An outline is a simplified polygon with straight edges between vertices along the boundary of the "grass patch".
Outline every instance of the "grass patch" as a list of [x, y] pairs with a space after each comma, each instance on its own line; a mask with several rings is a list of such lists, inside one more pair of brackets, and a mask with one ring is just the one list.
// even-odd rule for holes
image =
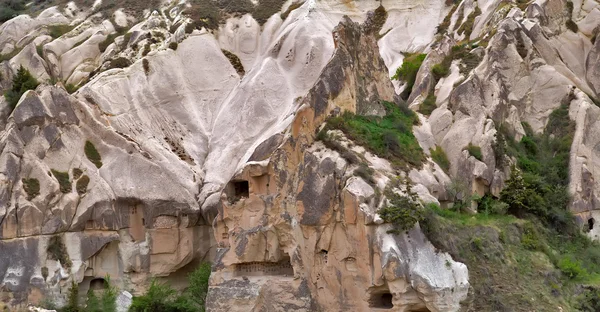
[[87, 175], [83, 175], [80, 179], [77, 180], [76, 186], [76, 190], [79, 195], [82, 195], [86, 193], [87, 192], [87, 188], [90, 181], [90, 179]]
[[328, 134], [328, 130], [326, 126], [318, 133], [316, 139], [322, 142], [326, 147], [339, 153], [341, 157], [348, 161], [351, 164], [359, 164], [362, 162], [361, 158], [351, 151], [345, 147], [339, 142], [338, 138], [332, 136]]
[[413, 54], [407, 56], [404, 60], [402, 66], [398, 68], [395, 74], [391, 79], [398, 80], [402, 80], [406, 82], [406, 87], [403, 93], [406, 97], [411, 94], [416, 78], [417, 74], [423, 62], [426, 57], [426, 54]]
[[472, 156], [476, 158], [477, 160], [482, 161], [483, 159], [483, 157], [482, 152], [480, 147], [472, 144], [473, 143], [469, 143], [467, 147], [464, 148], [464, 150], [467, 150], [470, 156]]
[[80, 87], [79, 85], [69, 84], [68, 83], [65, 87], [66, 91], [70, 94], [71, 94], [77, 91]]
[[28, 179], [22, 178], [23, 188], [27, 195], [27, 200], [31, 200], [40, 194], [40, 187], [39, 180], [32, 178]]
[[69, 32], [73, 29], [74, 29], [74, 26], [66, 25], [50, 25], [52, 26], [47, 26], [48, 31], [48, 35], [50, 36], [54, 39], [56, 39]]
[[327, 122], [325, 129], [340, 129], [351, 140], [355, 143], [364, 147], [380, 157], [388, 158], [395, 167], [406, 168], [409, 166], [420, 167], [426, 158], [424, 154], [412, 132], [412, 125], [418, 123], [418, 117], [412, 111], [405, 107], [397, 106], [392, 103], [383, 101], [382, 103], [386, 110], [386, 116], [382, 117], [374, 116], [361, 116], [346, 112], [340, 116], [330, 118]]
[[93, 163], [97, 168], [99, 168], [103, 165], [102, 163], [101, 156], [97, 150], [92, 142], [88, 141], [85, 142], [84, 150], [85, 154], [89, 161]]
[[22, 13], [26, 8], [25, 1], [17, 0], [0, 0], [0, 23], [3, 23]]
[[245, 75], [245, 70], [242, 63], [238, 56], [231, 52], [226, 50], [222, 49], [223, 54], [228, 58], [231, 64], [239, 75], [242, 77]]
[[460, 35], [465, 34], [465, 38], [467, 38], [468, 39], [471, 35], [476, 17], [482, 14], [482, 13], [479, 7], [477, 6], [469, 15], [466, 20], [460, 27], [457, 32]]
[[51, 171], [53, 176], [58, 180], [60, 188], [61, 193], [70, 193], [72, 190], [72, 186], [71, 181], [70, 181], [68, 172], [62, 172], [52, 169]]
[[443, 34], [447, 32], [449, 30], [451, 31], [453, 29], [449, 29], [450, 23], [451, 25], [451, 19], [454, 14], [458, 8], [458, 6], [459, 6], [457, 2], [454, 2], [452, 7], [449, 13], [447, 14], [442, 22], [437, 28], [437, 34]]
[[420, 104], [418, 112], [424, 115], [428, 116], [437, 108], [436, 101], [436, 96], [435, 96], [432, 91], [421, 104]]
[[445, 152], [444, 151], [440, 146], [436, 146], [435, 151], [434, 149], [430, 149], [430, 153], [431, 157], [445, 172], [449, 172], [450, 167], [450, 163]]

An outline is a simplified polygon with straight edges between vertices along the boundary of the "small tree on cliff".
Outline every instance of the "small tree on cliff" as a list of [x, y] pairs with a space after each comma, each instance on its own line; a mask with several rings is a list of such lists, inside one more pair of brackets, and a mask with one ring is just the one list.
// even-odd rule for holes
[[30, 72], [21, 65], [13, 79], [13, 85], [10, 90], [6, 91], [4, 95], [12, 110], [15, 108], [18, 102], [21, 97], [26, 91], [35, 89], [39, 84], [36, 79], [32, 76]]
[[414, 227], [415, 224], [424, 218], [418, 196], [412, 189], [410, 180], [407, 177], [404, 181], [404, 195], [401, 195], [395, 192], [391, 189], [386, 190], [386, 195], [388, 199], [388, 203], [378, 212], [381, 217], [384, 221], [393, 225], [393, 229], [388, 231], [388, 233], [399, 234], [407, 231]]

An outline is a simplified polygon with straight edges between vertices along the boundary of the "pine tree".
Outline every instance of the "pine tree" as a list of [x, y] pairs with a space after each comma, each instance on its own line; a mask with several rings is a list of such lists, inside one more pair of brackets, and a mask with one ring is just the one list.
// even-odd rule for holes
[[13, 85], [11, 90], [6, 91], [4, 95], [10, 106], [12, 110], [15, 108], [18, 102], [21, 97], [26, 91], [35, 89], [39, 84], [36, 79], [32, 76], [30, 72], [21, 65], [13, 79]]

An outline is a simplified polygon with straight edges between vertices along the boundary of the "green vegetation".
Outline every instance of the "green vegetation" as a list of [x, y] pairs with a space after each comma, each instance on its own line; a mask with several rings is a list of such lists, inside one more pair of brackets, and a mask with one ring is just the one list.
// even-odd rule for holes
[[[79, 301], [79, 286], [73, 281], [69, 287], [66, 306], [61, 309], [58, 309], [59, 312], [117, 312], [117, 305], [116, 301], [118, 293], [118, 289], [111, 284], [110, 280], [110, 276], [107, 275], [104, 279], [105, 288], [101, 290], [94, 290], [90, 289], [87, 294], [85, 305], [83, 307]], [[44, 304], [45, 308], [50, 308], [55, 309], [54, 304]]]
[[231, 52], [226, 50], [222, 49], [223, 54], [227, 57], [234, 68], [238, 74], [242, 77], [245, 75], [245, 70], [242, 63], [238, 56]]
[[436, 96], [432, 93], [434, 92], [430, 92], [424, 101], [420, 104], [418, 112], [424, 115], [430, 116], [429, 115], [437, 108], [436, 101]]
[[16, 75], [13, 78], [13, 84], [12, 88], [4, 93], [4, 95], [11, 108], [14, 109], [18, 103], [18, 102], [21, 97], [26, 91], [35, 89], [39, 84], [35, 78], [31, 74], [28, 70], [21, 66], [18, 70]]
[[130, 66], [131, 65], [131, 61], [128, 59], [124, 57], [119, 57], [115, 59], [111, 59], [109, 63], [108, 69], [119, 68], [125, 68]]
[[71, 94], [77, 91], [80, 87], [79, 85], [70, 84], [66, 84], [68, 85], [65, 85], [65, 88], [68, 93]]
[[61, 235], [55, 235], [50, 238], [47, 249], [47, 253], [49, 258], [50, 259], [58, 261], [67, 268], [71, 267], [72, 263], [70, 259], [65, 245], [63, 239]]
[[117, 306], [116, 301], [118, 293], [117, 289], [111, 285], [110, 280], [110, 276], [107, 275], [104, 280], [106, 288], [101, 291], [100, 297], [98, 297], [94, 290], [88, 291], [87, 299], [86, 304], [86, 308], [82, 312], [117, 312]]
[[204, 27], [208, 29], [217, 29], [220, 21], [220, 16], [219, 9], [214, 1], [208, 0], [193, 0], [191, 3], [192, 7], [188, 10], [189, 16], [193, 22], [190, 24], [186, 25], [186, 33], [191, 33], [195, 29], [200, 29]]
[[169, 45], [169, 49], [176, 50], [177, 50], [178, 46], [178, 43], [176, 42], [170, 42]]
[[43, 45], [37, 45], [36, 48], [36, 52], [38, 55], [39, 56], [43, 58]]
[[144, 58], [142, 61], [142, 63], [145, 75], [147, 76], [150, 72], [150, 65], [148, 59]]
[[49, 25], [51, 26], [47, 26], [48, 31], [48, 35], [49, 35], [54, 39], [56, 39], [67, 33], [72, 30], [75, 26], [65, 25]]
[[287, 8], [285, 12], [280, 14], [281, 19], [283, 20], [287, 19], [287, 18], [292, 11], [297, 9], [297, 8], [301, 7], [303, 3], [300, 1], [295, 1]]
[[52, 169], [51, 171], [54, 177], [58, 180], [60, 188], [61, 193], [70, 193], [72, 190], [72, 185], [70, 179], [69, 181], [69, 176], [68, 172], [62, 172]]
[[469, 143], [467, 147], [463, 148], [468, 151], [469, 155], [474, 157], [478, 160], [482, 162], [483, 158], [482, 152], [480, 147], [472, 144], [473, 143]]
[[445, 152], [444, 151], [441, 146], [436, 146], [435, 151], [434, 149], [430, 149], [430, 153], [431, 157], [445, 172], [449, 172], [450, 167], [450, 163]]
[[[454, 2], [453, 6], [442, 22], [437, 28], [437, 34], [443, 34], [450, 29], [448, 29], [451, 23], [451, 19], [458, 7], [457, 3], [451, 0], [449, 2]], [[447, 6], [453, 3], [448, 4], [448, 0], [447, 2]], [[450, 31], [452, 30], [451, 28]]]
[[27, 195], [27, 200], [31, 200], [40, 194], [40, 185], [38, 180], [34, 178], [27, 179], [23, 178], [22, 181], [24, 190], [28, 196]]
[[387, 223], [391, 223], [394, 228], [387, 233], [400, 234], [409, 230], [414, 227], [415, 224], [423, 220], [423, 210], [419, 201], [419, 197], [412, 189], [410, 180], [406, 178], [404, 185], [404, 191], [405, 195], [400, 195], [394, 192], [390, 189], [386, 190], [386, 196], [389, 202], [382, 208], [378, 212], [382, 219]]
[[279, 12], [284, 4], [285, 4], [286, 0], [263, 0], [258, 2], [258, 5], [254, 9], [252, 13], [253, 16], [260, 25], [264, 25], [265, 22], [273, 15]]
[[339, 141], [337, 137], [328, 134], [328, 130], [326, 126], [318, 133], [316, 139], [323, 142], [326, 147], [339, 153], [341, 157], [348, 161], [351, 164], [357, 164], [361, 163], [362, 159], [354, 153], [342, 145]]
[[438, 80], [444, 77], [448, 76], [453, 59], [454, 60], [461, 59], [460, 74], [466, 75], [479, 65], [481, 61], [481, 57], [474, 53], [471, 53], [471, 45], [467, 43], [468, 44], [457, 45], [452, 48], [449, 55], [446, 56], [441, 63], [436, 65], [432, 66], [432, 73], [435, 79]]
[[86, 141], [84, 148], [84, 151], [87, 158], [99, 169], [102, 165], [101, 156], [91, 141]]
[[355, 175], [362, 178], [363, 180], [372, 186], [376, 186], [376, 182], [373, 176], [375, 172], [374, 169], [370, 168], [367, 164], [363, 163], [361, 163], [358, 168], [355, 169], [353, 173]]
[[349, 112], [344, 112], [341, 116], [329, 118], [325, 130], [337, 129], [341, 130], [347, 137], [355, 143], [364, 147], [378, 156], [383, 157], [391, 161], [394, 166], [404, 168], [410, 165], [416, 167], [420, 167], [425, 159], [424, 154], [412, 132], [412, 125], [418, 123], [418, 117], [409, 109], [403, 106], [398, 106], [392, 103], [383, 101], [382, 103], [386, 110], [386, 116], [382, 117], [374, 116], [361, 116], [353, 114]]
[[79, 195], [82, 195], [86, 193], [87, 191], [87, 187], [90, 181], [90, 179], [87, 175], [83, 175], [80, 179], [77, 180], [76, 186], [76, 190]]
[[0, 0], [0, 23], [3, 23], [16, 16], [20, 14], [25, 8], [25, 1], [19, 0]]
[[566, 27], [571, 31], [577, 33], [578, 31], [578, 26], [572, 19], [574, 7], [574, 5], [572, 1], [567, 1], [566, 5], [567, 7], [568, 14], [566, 23]]
[[469, 269], [470, 282], [474, 290], [472, 310], [477, 311], [551, 311], [560, 306], [565, 311], [597, 311], [600, 295], [597, 287], [600, 280], [600, 244], [593, 242], [581, 232], [568, 208], [569, 196], [567, 191], [569, 155], [575, 125], [568, 117], [568, 103], [572, 95], [563, 100], [563, 105], [552, 113], [544, 134], [536, 135], [526, 126], [527, 135], [519, 142], [514, 142], [502, 127], [498, 132], [499, 143], [494, 148], [502, 147], [504, 152], [518, 161], [498, 199], [488, 195], [477, 199], [479, 214], [469, 215], [431, 205], [426, 210], [421, 226], [430, 240], [438, 249], [449, 252], [453, 258], [466, 264]]
[[475, 9], [471, 12], [467, 18], [467, 19], [460, 27], [457, 32], [460, 35], [465, 34], [466, 39], [468, 40], [472, 33], [475, 20], [476, 17], [482, 14], [482, 13], [479, 7], [475, 7]]
[[411, 55], [407, 55], [404, 60], [401, 67], [397, 69], [395, 74], [391, 79], [398, 80], [402, 80], [406, 82], [406, 87], [403, 93], [406, 97], [411, 93], [416, 79], [417, 74], [422, 64], [426, 57], [426, 54], [413, 54]]
[[77, 180], [82, 176], [83, 172], [82, 170], [78, 168], [74, 168], [72, 171], [74, 181], [75, 180]]
[[168, 285], [159, 283], [155, 280], [153, 280], [146, 294], [142, 296], [133, 298], [132, 304], [129, 310], [131, 312], [148, 312], [152, 311], [175, 312], [205, 312], [205, 301], [208, 290], [208, 284], [211, 272], [211, 268], [209, 263], [203, 263], [193, 272], [188, 276], [189, 284], [188, 288], [181, 293], [172, 288]]

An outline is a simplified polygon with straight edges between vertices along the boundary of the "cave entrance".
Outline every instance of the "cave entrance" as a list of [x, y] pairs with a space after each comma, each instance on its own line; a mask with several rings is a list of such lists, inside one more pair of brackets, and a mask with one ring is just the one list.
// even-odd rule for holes
[[249, 182], [244, 180], [236, 180], [238, 181], [233, 181], [228, 184], [225, 191], [229, 202], [234, 203], [238, 201], [243, 198], [249, 198]]
[[108, 286], [106, 282], [103, 278], [97, 278], [90, 281], [89, 291], [102, 291], [108, 288]]
[[588, 218], [588, 229], [591, 230], [593, 229], [595, 223], [595, 219], [594, 218], [590, 218], [589, 220]]
[[372, 294], [370, 299], [369, 302], [369, 306], [373, 308], [384, 309], [391, 309], [394, 307], [393, 302], [393, 295], [388, 291], [384, 291], [382, 292], [377, 292]]

